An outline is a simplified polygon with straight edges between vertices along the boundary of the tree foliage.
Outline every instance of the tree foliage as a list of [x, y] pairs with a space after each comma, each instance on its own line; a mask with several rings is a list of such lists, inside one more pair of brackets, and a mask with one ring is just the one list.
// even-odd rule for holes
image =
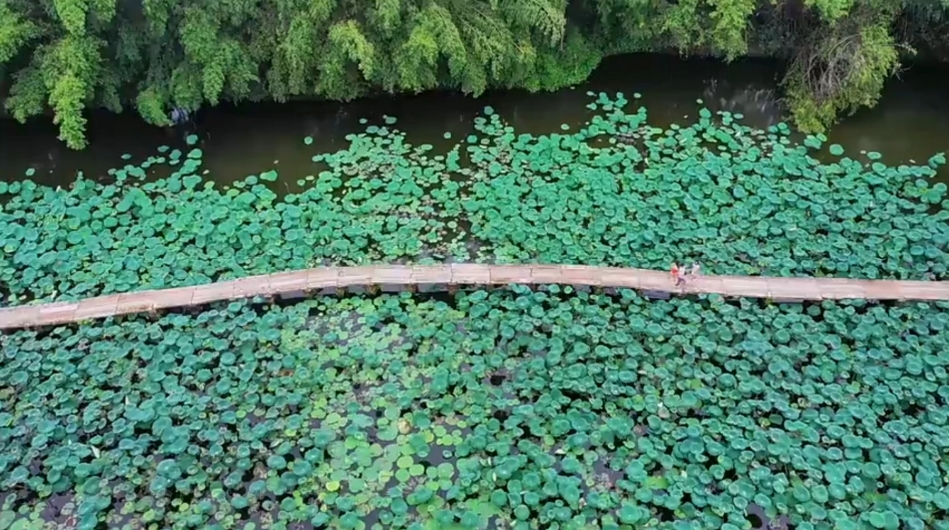
[[169, 112], [174, 106], [191, 111], [226, 100], [308, 97], [350, 99], [376, 91], [418, 91], [444, 87], [477, 95], [492, 87], [552, 89], [583, 81], [605, 54], [665, 50], [718, 55], [730, 60], [755, 51], [794, 57], [786, 82], [795, 117], [806, 129], [820, 129], [840, 115], [875, 102], [884, 81], [897, 69], [901, 43], [924, 44], [935, 50], [949, 50], [943, 27], [949, 23], [949, 4], [944, 0], [91, 0], [0, 0], [0, 85], [8, 112], [20, 120], [48, 112], [59, 125], [62, 139], [77, 149], [85, 144], [85, 110], [99, 106], [118, 111], [131, 107], [151, 124], [170, 125]]
[[897, 44], [889, 29], [896, 14], [890, 2], [873, 5], [869, 2], [846, 15], [839, 15], [839, 6], [825, 8], [822, 15], [830, 18], [830, 25], [822, 31], [814, 31], [797, 50], [786, 78], [789, 99], [796, 120], [801, 127], [813, 131], [819, 131], [842, 114], [851, 114], [863, 106], [873, 106], [878, 99], [885, 81], [897, 70], [899, 63]]

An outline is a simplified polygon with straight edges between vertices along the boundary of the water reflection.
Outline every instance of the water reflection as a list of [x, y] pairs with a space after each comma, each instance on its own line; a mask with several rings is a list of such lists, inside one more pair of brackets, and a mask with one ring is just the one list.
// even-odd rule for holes
[[710, 109], [744, 115], [747, 121], [760, 126], [769, 126], [777, 124], [784, 119], [783, 110], [776, 86], [751, 81], [745, 84], [735, 85], [727, 79], [719, 78], [709, 78], [704, 81], [703, 99]]
[[[193, 115], [185, 129], [149, 127], [130, 111], [124, 114], [90, 113], [89, 148], [80, 152], [69, 150], [56, 139], [57, 131], [51, 123], [37, 120], [24, 126], [8, 120], [0, 122], [0, 162], [5, 180], [21, 179], [29, 168], [34, 168], [33, 180], [52, 185], [68, 184], [81, 169], [87, 177], [103, 176], [109, 168], [122, 165], [121, 155], [128, 153], [137, 161], [152, 154], [160, 144], [186, 149], [185, 136], [197, 132], [210, 178], [225, 183], [276, 168], [284, 181], [292, 183], [318, 171], [310, 159], [316, 153], [336, 150], [346, 145], [345, 135], [365, 129], [360, 119], [381, 125], [383, 115], [394, 116], [414, 144], [430, 143], [441, 151], [473, 132], [473, 119], [489, 104], [519, 132], [542, 133], [559, 132], [563, 123], [574, 128], [591, 117], [588, 92], [625, 93], [631, 107], [647, 105], [651, 123], [658, 126], [694, 121], [701, 99], [712, 109], [744, 114], [747, 124], [764, 127], [781, 121], [783, 112], [778, 84], [782, 64], [773, 61], [745, 60], [728, 64], [712, 60], [680, 60], [669, 56], [635, 55], [609, 58], [586, 84], [557, 92], [532, 94], [522, 91], [496, 91], [476, 99], [453, 93], [436, 92], [418, 95], [380, 97], [349, 102], [302, 102], [215, 107]], [[949, 70], [913, 68], [891, 85], [877, 108], [859, 112], [831, 130], [830, 139], [852, 150], [881, 151], [890, 164], [913, 160], [922, 161], [949, 145]], [[306, 136], [314, 138], [311, 146], [303, 143]]]

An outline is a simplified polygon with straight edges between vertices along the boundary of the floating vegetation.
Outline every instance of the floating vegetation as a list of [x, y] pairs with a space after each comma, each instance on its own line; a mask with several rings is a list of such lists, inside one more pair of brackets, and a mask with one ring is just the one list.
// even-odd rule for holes
[[786, 307], [713, 298], [648, 301], [629, 290], [608, 296], [552, 286], [538, 292], [519, 287], [430, 298], [406, 294], [310, 300], [283, 306], [235, 302], [199, 312], [18, 332], [0, 337], [0, 520], [5, 528], [39, 528], [43, 523], [72, 521], [70, 528], [202, 528], [483, 529], [746, 529], [752, 519], [790, 522], [794, 529], [949, 529], [949, 344], [949, 305], [810, 304]]
[[[625, 96], [599, 93], [594, 101], [598, 110], [589, 123], [570, 133], [518, 134], [489, 107], [476, 121], [477, 130], [440, 155], [429, 145], [412, 146], [386, 116], [383, 125], [367, 125], [365, 133], [349, 135], [346, 150], [314, 156], [314, 180], [267, 171], [223, 189], [203, 178], [202, 151], [191, 146], [189, 153], [164, 148], [141, 164], [111, 170], [111, 181], [80, 179], [69, 189], [52, 189], [27, 181], [0, 184], [0, 277], [11, 305], [33, 299], [69, 299], [137, 289], [169, 287], [326, 264], [456, 261], [605, 264], [665, 269], [671, 261], [698, 260], [707, 272], [728, 274], [918, 279], [940, 279], [946, 276], [949, 211], [942, 210], [947, 185], [931, 180], [945, 156], [935, 155], [927, 165], [890, 167], [875, 153], [845, 157], [840, 146], [823, 147], [827, 138], [811, 135], [800, 145], [792, 142], [787, 124], [761, 131], [740, 124], [735, 115], [701, 110], [696, 124], [661, 129], [649, 125], [644, 106], [627, 113]], [[290, 194], [283, 184], [297, 182], [303, 190]]]

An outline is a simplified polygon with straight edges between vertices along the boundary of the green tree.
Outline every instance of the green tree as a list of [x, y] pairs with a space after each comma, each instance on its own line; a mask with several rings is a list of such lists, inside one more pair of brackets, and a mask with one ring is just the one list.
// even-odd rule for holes
[[[889, 0], [868, 1], [856, 6], [841, 6], [849, 2], [824, 0], [825, 7], [818, 7], [821, 18], [814, 23], [816, 28], [809, 32], [798, 47], [785, 79], [790, 107], [797, 125], [808, 132], [822, 131], [842, 115], [852, 114], [861, 107], [874, 105], [880, 97], [885, 81], [897, 71], [900, 61], [898, 44], [890, 30], [899, 11], [898, 6]], [[851, 11], [843, 13], [844, 7], [852, 7]]]
[[194, 110], [223, 101], [270, 99], [284, 101], [294, 97], [350, 99], [378, 90], [394, 92], [447, 88], [477, 95], [493, 87], [547, 90], [582, 82], [605, 55], [643, 51], [678, 51], [688, 54], [711, 54], [730, 60], [754, 50], [793, 58], [784, 82], [794, 117], [805, 130], [820, 130], [841, 116], [876, 102], [885, 81], [897, 69], [904, 41], [949, 56], [949, 0], [160, 0], [0, 0], [0, 80], [6, 109], [19, 121], [48, 112], [59, 126], [61, 138], [74, 149], [85, 146], [85, 109], [101, 106], [118, 112], [132, 106], [148, 123], [167, 127], [172, 107]]
[[[25, 65], [15, 71], [5, 107], [20, 121], [49, 109], [54, 113], [54, 122], [60, 126], [60, 137], [71, 147], [80, 148], [85, 145], [85, 119], [82, 111], [92, 102], [113, 110], [119, 110], [119, 93], [123, 80], [116, 75], [104, 54], [109, 44], [108, 34], [116, 13], [115, 0], [0, 0], [0, 36], [0, 58], [5, 64], [22, 60]], [[28, 51], [28, 59], [23, 58]]]

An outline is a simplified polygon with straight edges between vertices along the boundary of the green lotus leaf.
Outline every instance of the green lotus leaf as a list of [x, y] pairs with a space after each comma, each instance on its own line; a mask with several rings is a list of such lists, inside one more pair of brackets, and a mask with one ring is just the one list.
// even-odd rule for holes
[[[421, 293], [349, 292], [345, 295], [243, 300], [31, 330], [3, 331], [5, 362], [0, 364], [0, 445], [5, 486], [23, 491], [22, 510], [39, 513], [50, 494], [73, 496], [91, 527], [127, 517], [160, 527], [246, 525], [243, 519], [269, 513], [275, 528], [309, 520], [317, 527], [368, 526], [370, 512], [387, 529], [440, 524], [479, 528], [491, 519], [515, 527], [638, 527], [671, 514], [696, 527], [744, 526], [746, 513], [759, 507], [772, 519], [786, 514], [797, 528], [926, 526], [935, 510], [948, 510], [939, 441], [946, 428], [944, 363], [948, 304], [825, 300], [800, 304], [705, 295], [653, 300], [635, 290], [552, 285]], [[145, 164], [110, 171], [120, 185], [84, 180], [59, 191], [28, 181], [1, 184], [0, 243], [5, 304], [66, 300], [152, 287], [176, 287], [330, 264], [442, 263], [449, 257], [485, 263], [571, 263], [667, 269], [671, 262], [698, 262], [707, 273], [938, 280], [946, 274], [945, 185], [934, 180], [931, 165], [891, 167], [869, 153], [870, 165], [844, 158], [828, 165], [807, 154], [827, 141], [817, 134], [799, 143], [786, 124], [766, 132], [735, 124], [738, 114], [702, 112], [697, 123], [654, 128], [642, 107], [627, 115], [622, 96], [597, 93], [591, 118], [576, 134], [521, 135], [486, 108], [466, 146], [441, 155], [389, 126], [350, 136], [340, 150], [312, 158], [322, 168], [292, 177], [307, 188], [290, 192], [273, 171], [241, 179], [223, 191], [202, 177], [201, 157], [184, 159], [165, 177], [142, 181]], [[105, 494], [146, 490], [147, 497], [114, 506]]]

